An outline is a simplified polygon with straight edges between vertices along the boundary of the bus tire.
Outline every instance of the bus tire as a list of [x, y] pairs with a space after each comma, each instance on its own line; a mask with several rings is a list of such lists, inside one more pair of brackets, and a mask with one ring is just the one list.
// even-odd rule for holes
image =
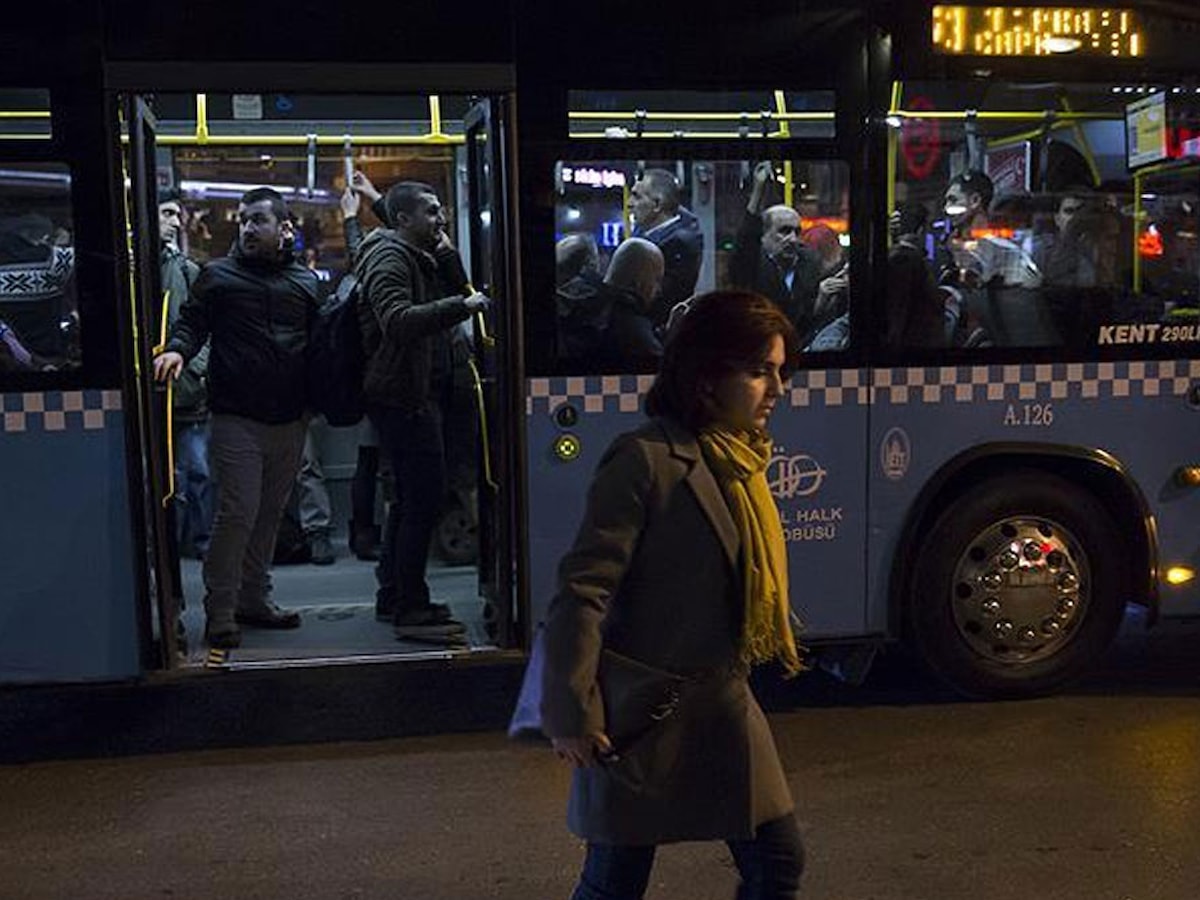
[[1119, 530], [1107, 509], [1090, 493], [1062, 477], [1036, 470], [1020, 470], [979, 484], [954, 500], [935, 520], [915, 549], [918, 554], [906, 607], [907, 631], [919, 655], [942, 679], [967, 696], [1020, 698], [1053, 692], [1088, 669], [1110, 645], [1121, 623], [1126, 575]]

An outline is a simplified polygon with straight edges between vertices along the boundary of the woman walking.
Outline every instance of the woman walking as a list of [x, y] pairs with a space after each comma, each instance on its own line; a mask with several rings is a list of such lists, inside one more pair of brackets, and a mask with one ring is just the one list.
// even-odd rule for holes
[[659, 374], [647, 398], [648, 424], [615, 440], [597, 467], [577, 540], [560, 565], [560, 586], [547, 615], [542, 721], [558, 755], [575, 766], [568, 813], [569, 828], [588, 843], [587, 856], [572, 900], [639, 900], [646, 890], [657, 844], [720, 838], [728, 843], [741, 877], [737, 900], [788, 900], [797, 896], [804, 858], [789, 789], [766, 721], [746, 682], [751, 665], [775, 660], [790, 674], [802, 669], [790, 626], [786, 555], [779, 518], [764, 476], [772, 445], [764, 429], [800, 350], [792, 324], [770, 301], [751, 293], [715, 292], [692, 299], [688, 312], [674, 320]]

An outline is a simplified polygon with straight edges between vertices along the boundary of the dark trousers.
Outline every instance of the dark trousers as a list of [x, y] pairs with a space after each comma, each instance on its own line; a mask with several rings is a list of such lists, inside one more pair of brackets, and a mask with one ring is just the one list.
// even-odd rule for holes
[[281, 424], [267, 424], [230, 414], [213, 415], [210, 448], [217, 479], [217, 510], [202, 573], [206, 589], [205, 608], [209, 622], [232, 622], [236, 612], [257, 613], [268, 605], [272, 585], [269, 570], [282, 513], [298, 472], [307, 426], [303, 419]]
[[[760, 825], [751, 840], [726, 841], [742, 879], [735, 900], [793, 900], [797, 897], [805, 860], [802, 842], [794, 815], [789, 815]], [[580, 879], [571, 900], [641, 900], [647, 888], [656, 850], [655, 845], [639, 846], [602, 845], [590, 843]]]
[[446, 467], [442, 409], [432, 400], [411, 413], [384, 407], [375, 407], [368, 412], [379, 433], [381, 448], [391, 463], [396, 494], [389, 506], [382, 541], [380, 560], [376, 570], [379, 601], [397, 610], [416, 608], [429, 605], [430, 595], [425, 576], [432, 535], [440, 513], [446, 487]]

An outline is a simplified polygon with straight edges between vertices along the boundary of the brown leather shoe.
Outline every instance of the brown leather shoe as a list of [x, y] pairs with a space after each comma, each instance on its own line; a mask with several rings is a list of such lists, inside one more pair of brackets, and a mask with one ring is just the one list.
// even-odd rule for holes
[[299, 628], [301, 624], [301, 618], [299, 613], [291, 610], [285, 610], [273, 604], [268, 604], [262, 608], [252, 611], [239, 611], [235, 613], [234, 619], [237, 624], [257, 628], [283, 630]]

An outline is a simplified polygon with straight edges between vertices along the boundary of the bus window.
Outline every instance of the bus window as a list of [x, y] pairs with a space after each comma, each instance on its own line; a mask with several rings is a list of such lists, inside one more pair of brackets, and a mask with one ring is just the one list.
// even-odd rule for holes
[[80, 363], [78, 316], [74, 271], [73, 227], [70, 195], [71, 177], [68, 166], [51, 162], [0, 162], [0, 373], [51, 371], [77, 367]]
[[657, 160], [563, 161], [556, 165], [554, 336], [553, 371], [563, 374], [648, 373], [655, 371], [673, 311], [693, 294], [716, 289], [752, 289], [774, 300], [793, 320], [804, 346], [814, 351], [844, 350], [850, 342], [848, 248], [848, 169], [844, 163], [824, 160], [750, 161]]
[[1096, 343], [1105, 324], [1159, 316], [1134, 295], [1132, 180], [1126, 165], [1124, 100], [1106, 85], [1047, 84], [1027, 85], [982, 81], [944, 84], [905, 84], [890, 118], [894, 125], [889, 145], [896, 178], [892, 186], [887, 308], [883, 317], [884, 342], [895, 347], [1085, 347]]

